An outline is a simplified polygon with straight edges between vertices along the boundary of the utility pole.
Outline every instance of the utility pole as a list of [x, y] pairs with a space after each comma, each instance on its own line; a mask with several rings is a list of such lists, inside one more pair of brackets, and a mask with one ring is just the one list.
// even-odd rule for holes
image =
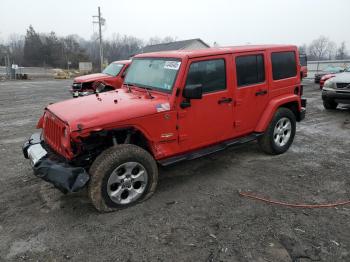
[[99, 26], [99, 41], [100, 57], [100, 61], [101, 73], [103, 70], [104, 59], [103, 56], [103, 49], [102, 32], [102, 27], [105, 23], [105, 19], [103, 18], [102, 18], [101, 14], [100, 7], [98, 7], [98, 14], [97, 16], [93, 16], [93, 18], [97, 18], [97, 21], [93, 21], [94, 24], [98, 24]]

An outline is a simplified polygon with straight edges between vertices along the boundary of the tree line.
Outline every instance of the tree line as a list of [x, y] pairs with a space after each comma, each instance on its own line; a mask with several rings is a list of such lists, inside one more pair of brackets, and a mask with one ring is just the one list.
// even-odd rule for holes
[[302, 53], [307, 54], [308, 58], [308, 60], [313, 61], [326, 60], [330, 60], [334, 59], [339, 60], [350, 59], [350, 56], [346, 46], [346, 44], [343, 40], [338, 46], [334, 41], [331, 41], [328, 37], [322, 36], [320, 36], [320, 37], [314, 40], [308, 45], [304, 44], [298, 48], [301, 54]]
[[[78, 68], [79, 62], [88, 61], [92, 62], [95, 69], [98, 69], [100, 64], [98, 37], [95, 33], [88, 41], [76, 35], [70, 35], [63, 37], [57, 36], [55, 32], [45, 33], [39, 33], [30, 25], [24, 36], [15, 34], [11, 35], [6, 43], [0, 44], [0, 65], [5, 65], [5, 57], [8, 57], [11, 64], [17, 64], [21, 66], [55, 67], [60, 68], [66, 68], [69, 61], [71, 68]], [[176, 41], [176, 38], [170, 37], [161, 38], [157, 37], [153, 37], [146, 41], [133, 36], [115, 34], [109, 39], [104, 41], [103, 50], [104, 48], [104, 56], [107, 62], [111, 62], [117, 60], [128, 59], [133, 55], [140, 52], [145, 45], [149, 45]], [[309, 45], [305, 44], [299, 47], [300, 52], [308, 55], [308, 60], [311, 60], [350, 59], [345, 42], [343, 42], [338, 45], [325, 36], [322, 36], [312, 41]]]
[[[71, 68], [78, 68], [79, 62], [88, 61], [93, 63], [94, 68], [98, 69], [100, 61], [99, 53], [98, 34], [93, 34], [90, 40], [86, 40], [76, 35], [70, 35], [63, 37], [57, 36], [55, 32], [45, 33], [39, 33], [30, 25], [24, 36], [15, 34], [11, 35], [6, 43], [0, 44], [0, 65], [5, 65], [5, 57], [9, 57], [10, 64], [17, 64], [20, 66], [47, 67], [66, 68], [69, 61]], [[115, 34], [109, 39], [103, 42], [104, 57], [107, 62], [111, 62], [117, 60], [127, 59], [139, 52], [146, 45], [150, 45], [175, 41], [177, 39], [169, 36], [164, 38], [152, 37], [146, 42], [133, 36]]]

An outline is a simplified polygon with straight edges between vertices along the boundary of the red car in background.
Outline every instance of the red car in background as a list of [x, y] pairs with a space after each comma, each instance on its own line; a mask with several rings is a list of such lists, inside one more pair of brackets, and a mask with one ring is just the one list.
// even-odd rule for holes
[[342, 69], [338, 72], [330, 73], [325, 75], [321, 77], [320, 82], [320, 89], [322, 89], [324, 85], [327, 80], [334, 77], [338, 74], [344, 72], [350, 72], [350, 68], [344, 68], [346, 69]]
[[325, 76], [321, 77], [320, 82], [320, 89], [322, 89], [324, 85], [325, 81], [326, 81], [331, 78], [334, 77], [335, 77], [336, 74], [326, 74], [328, 75], [323, 75]]
[[300, 71], [301, 75], [301, 79], [304, 78], [306, 78], [308, 73], [307, 62], [307, 58], [306, 54], [300, 54], [299, 57], [299, 59], [301, 67]]
[[83, 96], [95, 93], [98, 88], [100, 93], [101, 92], [107, 91], [119, 88], [122, 86], [125, 74], [127, 69], [131, 62], [131, 60], [122, 60], [113, 62], [104, 69], [102, 73], [91, 74], [78, 77], [75, 78], [72, 87], [71, 92], [74, 97]]

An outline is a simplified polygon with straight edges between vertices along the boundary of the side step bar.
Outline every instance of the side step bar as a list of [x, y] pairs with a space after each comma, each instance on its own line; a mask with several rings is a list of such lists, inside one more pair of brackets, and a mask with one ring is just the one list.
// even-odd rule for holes
[[190, 160], [202, 157], [225, 149], [230, 146], [238, 145], [256, 140], [257, 138], [263, 134], [264, 133], [254, 133], [240, 138], [239, 138], [228, 140], [221, 143], [194, 151], [184, 154], [167, 158], [165, 159], [159, 160], [158, 163], [163, 166], [167, 166], [175, 163], [187, 160]]

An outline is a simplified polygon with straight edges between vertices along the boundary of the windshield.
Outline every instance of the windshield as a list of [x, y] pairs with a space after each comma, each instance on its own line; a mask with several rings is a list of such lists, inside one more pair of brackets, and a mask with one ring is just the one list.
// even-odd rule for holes
[[127, 84], [133, 84], [137, 86], [160, 90], [160, 91], [171, 92], [176, 76], [181, 64], [180, 60], [173, 59], [151, 58], [141, 59], [134, 59], [129, 68], [124, 83]]
[[329, 67], [324, 70], [326, 72], [334, 73], [338, 73], [342, 71], [344, 69], [340, 67]]
[[350, 67], [346, 68], [345, 68], [344, 72], [350, 72]]
[[113, 76], [117, 76], [120, 72], [124, 65], [122, 64], [114, 63], [112, 63], [106, 67], [103, 71], [102, 73]]

